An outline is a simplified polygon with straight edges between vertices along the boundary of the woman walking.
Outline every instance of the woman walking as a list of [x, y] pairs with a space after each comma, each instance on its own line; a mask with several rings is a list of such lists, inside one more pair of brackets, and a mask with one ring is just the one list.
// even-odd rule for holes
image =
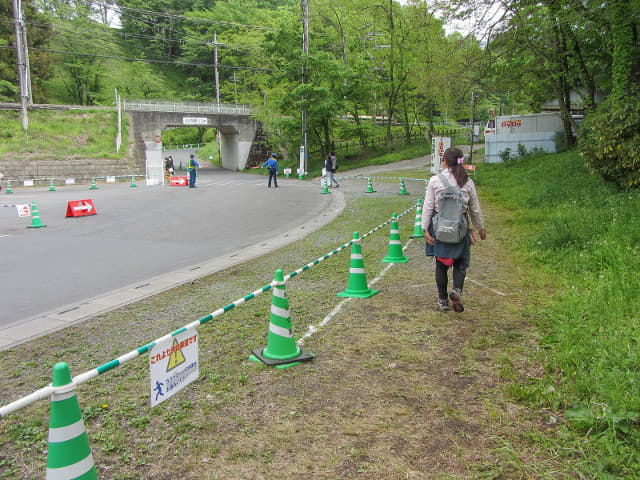
[[[472, 233], [468, 227], [461, 240], [454, 243], [448, 243], [438, 239], [434, 229], [434, 217], [438, 214], [439, 206], [442, 208], [445, 190], [459, 194], [461, 201], [461, 215], [466, 219], [467, 225], [469, 220], [478, 232], [481, 239], [485, 240], [486, 234], [483, 218], [475, 185], [472, 179], [468, 177], [463, 166], [464, 157], [462, 151], [455, 147], [446, 149], [443, 156], [443, 165], [445, 169], [438, 175], [432, 177], [429, 182], [425, 198], [421, 224], [426, 240], [425, 255], [436, 257], [435, 266], [435, 278], [439, 295], [438, 305], [441, 311], [449, 310], [449, 300], [455, 312], [463, 312], [462, 293], [467, 269], [470, 263], [470, 249]], [[448, 293], [448, 268], [453, 266], [453, 289]]]

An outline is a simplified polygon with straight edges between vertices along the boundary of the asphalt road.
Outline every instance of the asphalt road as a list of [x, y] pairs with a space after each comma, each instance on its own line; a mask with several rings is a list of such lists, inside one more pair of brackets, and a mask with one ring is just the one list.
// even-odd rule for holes
[[[135, 189], [128, 183], [98, 185], [98, 189], [90, 189], [89, 185], [61, 186], [53, 192], [47, 187], [13, 187], [14, 194], [0, 193], [0, 205], [30, 204], [36, 202], [43, 228], [26, 228], [32, 224], [32, 218], [19, 218], [15, 207], [0, 208], [0, 349], [13, 345], [82, 320], [260, 255], [298, 239], [332, 220], [344, 207], [344, 199], [336, 189], [332, 195], [323, 195], [319, 183], [279, 178], [279, 188], [266, 188], [267, 178], [214, 168], [200, 169], [196, 188], [160, 186], [147, 186], [140, 179]], [[97, 215], [65, 219], [68, 201], [92, 199]]]

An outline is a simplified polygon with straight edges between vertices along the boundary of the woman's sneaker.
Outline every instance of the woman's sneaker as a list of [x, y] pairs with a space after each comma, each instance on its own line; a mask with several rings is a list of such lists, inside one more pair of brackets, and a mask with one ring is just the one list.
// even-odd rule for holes
[[464, 311], [464, 307], [461, 300], [461, 290], [456, 288], [449, 293], [449, 298], [451, 301], [454, 311], [460, 313]]
[[438, 304], [439, 307], [441, 311], [448, 311], [449, 309], [449, 303], [447, 299], [439, 299]]

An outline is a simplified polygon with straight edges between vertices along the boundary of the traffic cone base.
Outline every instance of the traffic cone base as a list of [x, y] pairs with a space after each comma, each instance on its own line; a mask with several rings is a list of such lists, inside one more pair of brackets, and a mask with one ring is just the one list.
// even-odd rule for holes
[[382, 263], [407, 263], [409, 259], [409, 258], [404, 256], [400, 257], [392, 257], [386, 256], [382, 261]]
[[288, 299], [286, 293], [283, 271], [278, 269], [275, 275], [276, 286], [272, 288], [273, 293], [267, 347], [252, 350], [253, 355], [250, 355], [249, 360], [256, 362], [262, 362], [267, 365], [282, 369], [297, 365], [302, 362], [309, 361], [316, 357], [312, 354], [301, 350], [296, 344], [291, 323]]
[[347, 288], [345, 291], [335, 294], [340, 297], [353, 298], [367, 298], [371, 297], [380, 291], [372, 289], [371, 288], [367, 288], [363, 290], [352, 290]]
[[315, 355], [298, 348], [299, 354], [293, 358], [276, 359], [265, 356], [265, 352], [266, 348], [252, 349], [253, 356], [252, 354], [249, 358], [251, 361], [264, 363], [269, 366], [273, 366], [279, 369], [283, 369], [297, 365], [302, 362], [310, 361], [314, 359]]

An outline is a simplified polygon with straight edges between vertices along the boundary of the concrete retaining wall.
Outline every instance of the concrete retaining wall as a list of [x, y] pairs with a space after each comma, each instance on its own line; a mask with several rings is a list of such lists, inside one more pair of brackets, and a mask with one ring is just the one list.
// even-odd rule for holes
[[36, 179], [49, 181], [51, 180], [62, 181], [67, 178], [75, 178], [78, 183], [85, 180], [90, 182], [92, 177], [97, 177], [144, 174], [145, 168], [144, 145], [141, 151], [139, 146], [135, 143], [134, 139], [130, 137], [128, 145], [124, 144], [122, 148], [127, 148], [127, 152], [121, 159], [99, 159], [33, 160], [27, 159], [5, 160], [0, 161], [0, 171], [3, 175], [2, 182], [11, 181], [18, 181]]
[[140, 169], [135, 165], [130, 164], [130, 159], [115, 160], [111, 159], [90, 159], [86, 160], [18, 160], [0, 162], [0, 171], [4, 176], [3, 181], [10, 180], [40, 179], [49, 180], [63, 180], [67, 178], [74, 178], [78, 180], [85, 178], [111, 176], [141, 174]]

